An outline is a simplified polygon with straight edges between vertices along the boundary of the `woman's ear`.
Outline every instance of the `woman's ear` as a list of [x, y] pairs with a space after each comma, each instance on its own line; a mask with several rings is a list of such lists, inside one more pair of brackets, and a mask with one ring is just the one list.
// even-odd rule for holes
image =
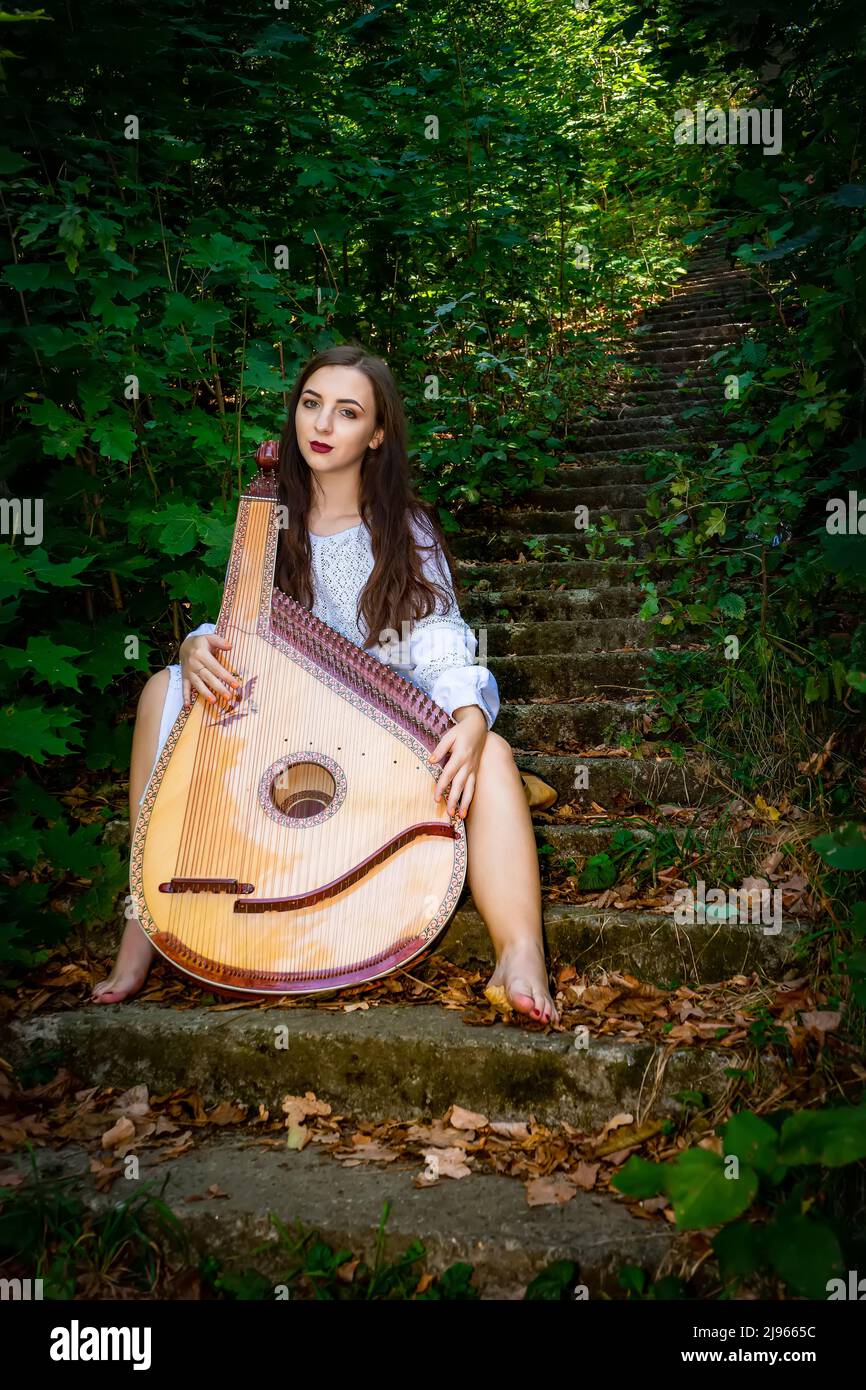
[[378, 449], [384, 437], [384, 431], [381, 429], [377, 429], [371, 437], [368, 448], [373, 449]]

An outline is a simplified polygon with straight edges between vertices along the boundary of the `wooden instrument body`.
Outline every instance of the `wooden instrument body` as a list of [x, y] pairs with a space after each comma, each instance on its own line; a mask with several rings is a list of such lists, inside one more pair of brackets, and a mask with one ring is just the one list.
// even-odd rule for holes
[[342, 987], [382, 976], [427, 952], [453, 916], [466, 875], [465, 824], [432, 796], [441, 768], [426, 759], [453, 720], [418, 687], [332, 629], [273, 585], [279, 514], [275, 479], [260, 466], [276, 459], [275, 440], [259, 449], [260, 471], [241, 498], [216, 632], [233, 640], [223, 662], [242, 672], [238, 705], [206, 702], [196, 691], [170, 731], [146, 789], [132, 839], [130, 882], [135, 913], [154, 946], [178, 969], [210, 988], [233, 995], [303, 994]]

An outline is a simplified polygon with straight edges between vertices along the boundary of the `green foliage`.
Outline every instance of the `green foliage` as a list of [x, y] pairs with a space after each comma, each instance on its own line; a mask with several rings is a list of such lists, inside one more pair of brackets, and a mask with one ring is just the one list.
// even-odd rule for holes
[[[703, 648], [659, 654], [650, 677], [664, 696], [655, 734], [690, 733], [727, 764], [728, 777], [745, 790], [793, 791], [791, 772], [836, 730], [854, 768], [860, 760], [866, 661], [866, 506], [850, 528], [849, 493], [866, 498], [866, 449], [862, 428], [866, 398], [866, 191], [851, 173], [859, 167], [859, 111], [866, 69], [866, 43], [858, 4], [844, 0], [817, 9], [804, 3], [741, 12], [738, 43], [730, 46], [730, 9], [720, 1], [664, 0], [642, 10], [635, 33], [656, 45], [659, 61], [672, 79], [689, 83], [689, 102], [782, 110], [785, 131], [781, 153], [768, 158], [759, 145], [701, 148], [714, 173], [714, 215], [684, 238], [693, 244], [710, 235], [752, 278], [754, 295], [742, 336], [711, 358], [715, 379], [691, 415], [693, 424], [724, 439], [655, 460], [649, 510], [659, 537], [641, 570], [647, 595], [642, 614], [665, 639]], [[831, 813], [843, 812], [856, 793], [850, 783], [835, 790]], [[660, 595], [653, 580], [660, 562], [668, 565], [672, 579]], [[845, 502], [844, 534], [830, 524]]]
[[183, 1228], [172, 1210], [152, 1188], [152, 1184], [144, 1184], [133, 1197], [120, 1201], [94, 1216], [72, 1189], [74, 1175], [63, 1179], [41, 1177], [31, 1149], [32, 1174], [23, 1187], [0, 1188], [0, 1261], [6, 1273], [14, 1263], [13, 1278], [22, 1266], [27, 1277], [44, 1279], [44, 1298], [64, 1300], [111, 1295], [120, 1285], [154, 1296], [161, 1278], [166, 1258], [188, 1258], [188, 1248]]
[[[611, 1182], [616, 1189], [632, 1198], [647, 1198], [663, 1192], [672, 1203], [678, 1230], [722, 1227], [711, 1243], [725, 1281], [735, 1286], [768, 1272], [775, 1274], [796, 1297], [826, 1298], [828, 1281], [844, 1272], [844, 1235], [832, 1220], [814, 1213], [819, 1206], [823, 1171], [866, 1159], [866, 1103], [855, 1106], [770, 1115], [769, 1121], [747, 1111], [734, 1115], [722, 1128], [722, 1155], [701, 1147], [684, 1150], [668, 1163], [653, 1163], [632, 1154]], [[745, 1219], [756, 1202], [770, 1216]]]

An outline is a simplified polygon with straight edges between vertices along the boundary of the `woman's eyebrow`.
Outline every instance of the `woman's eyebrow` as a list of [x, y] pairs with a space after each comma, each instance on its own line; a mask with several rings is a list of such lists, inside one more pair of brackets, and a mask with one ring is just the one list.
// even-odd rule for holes
[[[365, 409], [360, 404], [360, 403], [350, 398], [339, 398], [337, 403], [348, 403], [356, 405], [360, 409]], [[321, 394], [310, 388], [304, 388], [304, 394], [311, 394], [315, 395], [320, 399], [322, 399]]]

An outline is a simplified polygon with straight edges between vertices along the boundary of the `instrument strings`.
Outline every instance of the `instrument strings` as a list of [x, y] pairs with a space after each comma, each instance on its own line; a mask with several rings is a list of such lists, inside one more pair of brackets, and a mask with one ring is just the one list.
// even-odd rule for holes
[[[196, 698], [204, 704], [178, 849], [176, 876], [226, 877], [254, 884], [253, 898], [303, 892], [323, 885], [371, 853], [366, 812], [346, 817], [338, 864], [328, 863], [328, 845], [334, 840], [307, 819], [267, 816], [259, 802], [259, 781], [267, 768], [287, 754], [305, 754], [316, 764], [324, 753], [346, 770], [351, 721], [341, 720], [340, 701], [325, 699], [326, 685], [300, 677], [301, 668], [283, 652], [231, 616], [225, 633], [233, 647], [217, 654], [221, 664], [240, 673], [241, 704], [227, 707], [222, 697], [211, 703], [199, 691]], [[276, 969], [319, 976], [323, 967], [343, 970], [397, 943], [393, 932], [399, 906], [376, 897], [374, 913], [370, 911], [370, 894], [348, 892], [322, 902], [318, 956], [306, 956], [299, 935], [312, 909], [249, 913], [232, 911], [236, 895], [177, 893], [169, 905], [170, 930], [198, 955], [259, 973]], [[413, 805], [411, 779], [418, 776], [415, 758], [389, 758], [387, 767], [367, 769], [366, 787], [371, 786], [374, 770], [379, 776], [382, 797], [397, 808]], [[257, 613], [262, 580], [252, 566], [242, 566], [232, 613]], [[355, 750], [357, 757], [375, 758], [381, 741], [371, 740], [367, 749]], [[262, 512], [250, 506], [248, 533]], [[422, 818], [433, 819], [437, 814], [430, 789], [430, 806]], [[243, 845], [252, 849], [251, 862], [239, 862]], [[236, 813], [246, 799], [243, 833]], [[226, 910], [231, 918], [224, 936], [214, 924], [226, 921]], [[425, 858], [433, 841], [415, 844]], [[390, 879], [387, 868], [378, 872], [383, 887]], [[274, 717], [265, 718], [266, 700]], [[257, 715], [250, 710], [251, 702], [260, 705]], [[303, 697], [304, 710], [293, 707]], [[222, 911], [208, 910], [219, 901]], [[270, 515], [259, 523], [273, 524]]]

